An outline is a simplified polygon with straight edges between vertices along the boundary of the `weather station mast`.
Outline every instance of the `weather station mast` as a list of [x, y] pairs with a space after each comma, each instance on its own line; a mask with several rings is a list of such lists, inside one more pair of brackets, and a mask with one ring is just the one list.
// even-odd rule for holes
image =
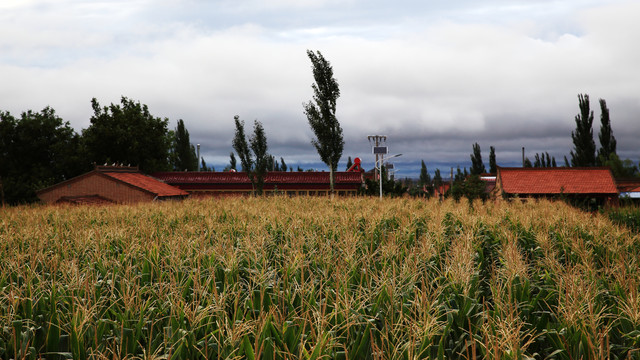
[[370, 135], [367, 137], [370, 143], [374, 142], [372, 151], [375, 156], [374, 179], [378, 179], [380, 190], [380, 199], [382, 199], [382, 164], [384, 157], [384, 155], [388, 153], [388, 147], [381, 145], [387, 141], [387, 135]]
[[[379, 194], [381, 200], [383, 196], [382, 185], [382, 168], [384, 165], [384, 155], [388, 154], [388, 147], [383, 145], [387, 139], [387, 135], [370, 135], [367, 137], [370, 143], [373, 143], [372, 151], [375, 156], [376, 160], [374, 170], [374, 179], [377, 179], [379, 183]], [[387, 161], [392, 158], [402, 156], [402, 154], [397, 154], [387, 158]], [[389, 167], [393, 166], [389, 163]]]
[[384, 154], [388, 153], [388, 147], [380, 145], [386, 141], [387, 137], [386, 135], [370, 135], [366, 136], [371, 144], [373, 141], [373, 154], [375, 155], [375, 159], [374, 178], [377, 178], [377, 174], [379, 161], [380, 156]]

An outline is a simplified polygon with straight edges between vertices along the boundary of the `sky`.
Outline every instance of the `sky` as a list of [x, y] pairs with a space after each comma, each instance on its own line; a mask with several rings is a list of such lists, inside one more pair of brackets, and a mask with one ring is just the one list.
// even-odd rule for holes
[[561, 164], [573, 147], [571, 136], [578, 111], [578, 94], [589, 94], [594, 115], [594, 138], [597, 145], [600, 125], [599, 99], [606, 99], [620, 157], [640, 162], [640, 37], [640, 2], [617, 0], [432, 0], [367, 1], [359, 0], [6, 0], [0, 1], [0, 109], [16, 115], [28, 110], [38, 111], [48, 106], [79, 132], [90, 125], [92, 97], [103, 106], [119, 102], [122, 96], [146, 104], [155, 117], [169, 118], [171, 130], [183, 118], [193, 143], [201, 144], [201, 156], [219, 171], [228, 164], [236, 114], [251, 128], [255, 119], [264, 125], [270, 153], [290, 166], [326, 170], [311, 142], [313, 135], [302, 108], [313, 97], [311, 64], [306, 50], [320, 51], [331, 64], [341, 92], [336, 114], [344, 132], [345, 146], [340, 166], [343, 170], [348, 156], [361, 158], [365, 168], [373, 167], [374, 159], [367, 135], [386, 135], [390, 155], [403, 154], [393, 159], [398, 177], [417, 177], [423, 159], [431, 173], [438, 167], [445, 174], [452, 167], [469, 167], [473, 143], [479, 143], [487, 167], [490, 145], [495, 147], [498, 166], [521, 166], [522, 146], [532, 161], [536, 152], [547, 152]]

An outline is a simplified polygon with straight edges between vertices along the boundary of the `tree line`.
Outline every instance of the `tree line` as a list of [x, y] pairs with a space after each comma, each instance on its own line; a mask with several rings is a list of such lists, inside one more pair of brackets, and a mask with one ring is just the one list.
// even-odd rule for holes
[[[601, 148], [597, 148], [594, 138], [593, 131], [594, 112], [590, 109], [590, 101], [588, 94], [578, 94], [579, 112], [574, 119], [577, 128], [570, 134], [574, 146], [569, 155], [571, 160], [564, 155], [564, 167], [584, 167], [605, 166], [610, 167], [614, 178], [640, 177], [640, 168], [629, 159], [621, 160], [617, 153], [617, 142], [611, 126], [610, 112], [604, 99], [599, 99], [600, 111], [600, 130], [597, 137]], [[484, 183], [478, 178], [482, 174], [487, 173], [482, 157], [480, 145], [476, 142], [472, 145], [471, 164], [469, 172], [466, 167], [462, 171], [458, 165], [452, 180], [452, 185], [447, 194], [457, 199], [462, 197], [475, 198], [486, 198], [487, 194], [484, 191]], [[410, 194], [418, 196], [430, 196], [443, 184], [439, 169], [436, 169], [435, 176], [431, 179], [426, 164], [422, 160], [420, 175], [417, 186], [409, 188]], [[533, 162], [527, 157], [523, 157], [523, 167], [545, 168], [558, 166], [555, 158], [546, 151], [541, 153], [536, 153]], [[489, 166], [488, 174], [497, 174], [497, 166], [495, 148], [490, 145]]]
[[108, 106], [101, 106], [95, 97], [90, 101], [93, 111], [89, 127], [78, 133], [49, 106], [38, 112], [28, 110], [17, 117], [6, 111], [0, 111], [0, 196], [3, 203], [14, 204], [36, 201], [36, 191], [43, 188], [74, 177], [91, 170], [95, 164], [115, 164], [135, 166], [148, 173], [159, 171], [180, 170], [196, 170], [198, 163], [194, 146], [190, 143], [189, 134], [182, 119], [178, 120], [176, 128], [169, 131], [169, 119], [152, 116], [146, 105], [123, 96], [118, 104], [112, 103]]
[[[38, 112], [29, 110], [16, 117], [6, 111], [0, 111], [0, 203], [17, 204], [37, 201], [36, 191], [92, 170], [95, 164], [114, 164], [136, 166], [145, 173], [164, 171], [196, 171], [199, 165], [203, 171], [215, 171], [214, 167], [208, 167], [204, 160], [198, 158], [183, 119], [178, 119], [176, 129], [169, 129], [169, 119], [153, 116], [146, 105], [123, 96], [118, 104], [112, 103], [108, 106], [101, 106], [95, 97], [90, 101], [93, 111], [89, 127], [77, 132], [49, 106]], [[331, 171], [331, 189], [333, 193], [333, 173], [336, 169], [344, 147], [341, 127], [335, 115], [336, 103], [340, 93], [331, 65], [319, 51], [315, 52], [307, 50], [307, 54], [312, 62], [314, 99], [303, 105], [304, 112], [315, 135], [311, 143]], [[262, 124], [255, 120], [253, 136], [247, 139], [244, 130], [244, 122], [235, 115], [234, 120], [236, 131], [232, 144], [240, 160], [241, 170], [247, 173], [257, 192], [261, 193], [266, 171], [287, 171], [287, 166], [282, 156], [279, 161], [267, 152], [267, 138]], [[227, 170], [236, 169], [238, 161], [232, 151]]]

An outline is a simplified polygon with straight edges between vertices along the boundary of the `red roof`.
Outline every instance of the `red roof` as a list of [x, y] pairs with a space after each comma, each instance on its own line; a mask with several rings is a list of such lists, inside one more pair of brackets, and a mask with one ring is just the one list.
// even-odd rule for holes
[[640, 179], [636, 178], [625, 178], [621, 179], [616, 179], [616, 183], [617, 187], [620, 192], [640, 192]]
[[565, 167], [555, 168], [508, 168], [498, 167], [498, 176], [503, 192], [512, 194], [618, 194], [615, 182], [608, 167], [574, 168]]
[[[152, 174], [152, 176], [170, 184], [251, 184], [246, 172], [160, 172]], [[268, 172], [265, 177], [265, 184], [329, 184], [329, 172]], [[335, 184], [358, 184], [362, 183], [362, 175], [358, 172], [335, 172]]]
[[159, 197], [184, 196], [189, 194], [185, 191], [162, 182], [149, 176], [136, 172], [103, 172], [103, 174], [110, 177], [133, 186], [155, 194]]
[[[96, 175], [100, 176], [107, 177], [118, 182], [123, 183], [152, 194], [158, 197], [163, 197], [186, 196], [190, 194], [183, 190], [165, 183], [157, 179], [143, 174], [138, 171], [137, 167], [109, 166], [96, 166], [94, 170], [43, 189], [37, 190], [37, 194], [43, 193]], [[91, 193], [86, 195], [93, 196]]]

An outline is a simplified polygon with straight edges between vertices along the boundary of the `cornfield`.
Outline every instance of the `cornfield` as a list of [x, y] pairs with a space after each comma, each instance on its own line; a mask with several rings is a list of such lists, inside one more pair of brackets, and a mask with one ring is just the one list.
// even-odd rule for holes
[[636, 232], [612, 223], [606, 215], [585, 213], [558, 202], [459, 204], [434, 200], [349, 198], [345, 199], [271, 197], [267, 198], [237, 198], [99, 207], [34, 206], [0, 209], [0, 359], [321, 359], [530, 359], [640, 359], [640, 237]]

